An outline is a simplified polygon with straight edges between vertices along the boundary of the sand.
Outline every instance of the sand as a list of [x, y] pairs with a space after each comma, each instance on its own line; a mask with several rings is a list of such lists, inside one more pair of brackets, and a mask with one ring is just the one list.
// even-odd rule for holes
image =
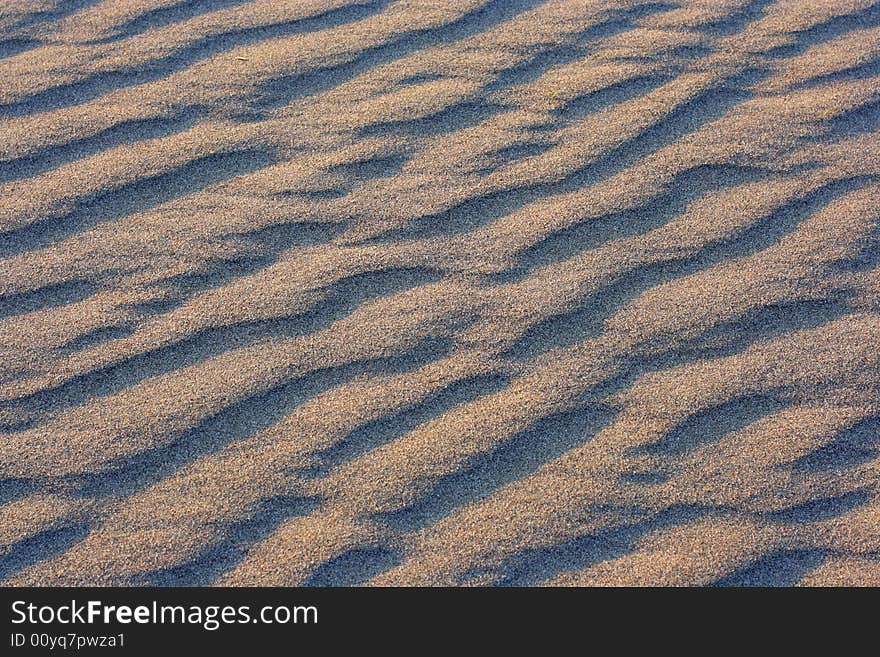
[[1, 0], [0, 28], [0, 582], [12, 585], [880, 585], [880, 2], [873, 0], [84, 0]]

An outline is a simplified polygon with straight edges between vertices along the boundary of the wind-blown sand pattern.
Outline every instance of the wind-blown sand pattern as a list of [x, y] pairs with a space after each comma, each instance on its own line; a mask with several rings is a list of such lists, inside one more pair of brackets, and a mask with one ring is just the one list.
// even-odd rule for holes
[[880, 1], [865, 0], [213, 0], [1, 0], [0, 21], [0, 578], [6, 585], [779, 585], [880, 584]]

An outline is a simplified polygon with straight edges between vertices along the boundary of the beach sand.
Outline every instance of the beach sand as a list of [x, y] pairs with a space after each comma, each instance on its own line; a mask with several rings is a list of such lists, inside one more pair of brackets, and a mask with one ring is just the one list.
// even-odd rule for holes
[[0, 582], [16, 585], [880, 585], [880, 0], [0, 0]]

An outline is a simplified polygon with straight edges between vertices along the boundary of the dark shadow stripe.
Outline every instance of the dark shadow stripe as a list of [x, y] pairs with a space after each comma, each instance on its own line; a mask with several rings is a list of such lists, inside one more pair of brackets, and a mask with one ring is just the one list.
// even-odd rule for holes
[[89, 532], [88, 526], [80, 524], [48, 530], [22, 540], [10, 546], [0, 559], [0, 579], [5, 579], [26, 568], [63, 554], [75, 545], [85, 539]]
[[509, 483], [527, 477], [545, 464], [572, 449], [579, 447], [591, 439], [614, 415], [603, 408], [584, 408], [559, 413], [540, 419], [527, 429], [505, 440], [492, 450], [474, 456], [459, 470], [441, 477], [411, 505], [396, 511], [377, 516], [396, 531], [409, 532], [435, 523], [455, 510], [485, 498]]
[[[271, 338], [300, 336], [326, 329], [334, 322], [347, 316], [362, 304], [399, 292], [434, 282], [441, 276], [433, 270], [414, 268], [381, 270], [348, 276], [325, 288], [326, 295], [298, 315], [261, 320], [253, 320], [205, 329], [174, 343], [140, 354], [130, 356], [115, 364], [76, 376], [61, 384], [12, 401], [0, 401], [0, 408], [18, 408], [46, 414], [79, 405], [95, 397], [112, 395], [148, 379], [191, 366], [223, 353]], [[203, 281], [184, 278], [179, 283], [200, 289], [206, 285], [218, 283], [214, 279]], [[180, 295], [195, 291], [191, 288]]]
[[370, 547], [350, 550], [322, 564], [303, 585], [307, 587], [349, 587], [363, 584], [373, 577], [383, 572], [390, 570], [401, 562], [401, 556], [399, 551], [384, 547]]
[[226, 524], [224, 538], [208, 546], [195, 558], [185, 563], [136, 577], [133, 583], [139, 586], [208, 586], [243, 561], [252, 547], [271, 535], [286, 521], [297, 516], [305, 516], [319, 505], [321, 498], [282, 495], [263, 500], [259, 503], [255, 512], [246, 519]]
[[225, 407], [193, 428], [174, 434], [165, 435], [162, 443], [152, 448], [117, 459], [100, 472], [72, 476], [67, 478], [76, 495], [99, 498], [128, 496], [169, 476], [181, 467], [247, 438], [276, 424], [306, 401], [325, 391], [350, 381], [359, 376], [407, 372], [448, 355], [452, 346], [447, 339], [429, 338], [401, 353], [329, 367], [287, 380], [269, 389], [256, 392]]
[[334, 445], [313, 455], [317, 466], [302, 474], [310, 476], [326, 476], [331, 469], [352, 460], [369, 451], [403, 436], [420, 425], [442, 415], [456, 407], [487, 395], [493, 394], [507, 386], [510, 378], [500, 375], [472, 376], [455, 382], [397, 413], [376, 419], [358, 427]]
[[22, 116], [64, 108], [84, 103], [116, 90], [165, 78], [198, 62], [237, 47], [262, 41], [325, 29], [357, 21], [378, 13], [388, 4], [387, 0], [350, 5], [311, 16], [291, 20], [271, 25], [234, 29], [224, 33], [207, 36], [188, 46], [183, 47], [166, 56], [121, 70], [96, 72], [74, 82], [58, 85], [11, 103], [0, 105], [0, 117]]
[[807, 574], [822, 565], [827, 557], [827, 552], [820, 549], [801, 549], [797, 550], [779, 550], [768, 553], [751, 563], [717, 580], [712, 586], [723, 587], [783, 587], [794, 586]]
[[271, 154], [257, 150], [249, 151], [217, 153], [202, 157], [160, 174], [126, 183], [114, 189], [83, 198], [67, 214], [40, 219], [0, 234], [0, 257], [8, 257], [40, 249], [85, 231], [100, 223], [115, 221], [135, 213], [145, 211], [175, 199], [200, 191], [213, 184], [260, 169], [272, 163]]

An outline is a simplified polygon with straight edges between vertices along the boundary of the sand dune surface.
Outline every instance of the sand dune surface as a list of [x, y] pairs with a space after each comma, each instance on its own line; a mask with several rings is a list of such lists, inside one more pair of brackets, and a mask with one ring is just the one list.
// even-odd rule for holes
[[880, 585], [880, 1], [862, 0], [0, 0], [0, 581], [8, 585], [772, 585]]

